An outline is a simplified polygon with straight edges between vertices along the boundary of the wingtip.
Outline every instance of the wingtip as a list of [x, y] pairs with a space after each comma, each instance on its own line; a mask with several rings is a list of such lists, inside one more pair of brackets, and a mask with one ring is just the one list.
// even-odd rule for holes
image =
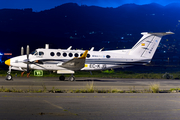
[[166, 32], [166, 34], [176, 34], [173, 32]]
[[80, 58], [79, 56], [80, 59], [85, 59], [87, 57], [88, 51], [87, 49]]

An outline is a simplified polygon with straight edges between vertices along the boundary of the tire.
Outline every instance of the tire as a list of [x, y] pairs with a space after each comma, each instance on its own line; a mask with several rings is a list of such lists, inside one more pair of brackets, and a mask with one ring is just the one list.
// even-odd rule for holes
[[60, 81], [64, 81], [65, 79], [65, 77], [64, 76], [60, 76], [59, 79]]
[[8, 74], [6, 77], [6, 81], [7, 79], [8, 81], [12, 80], [12, 75]]
[[72, 81], [70, 82], [75, 81], [75, 77], [74, 76], [70, 76], [69, 79], [69, 81]]

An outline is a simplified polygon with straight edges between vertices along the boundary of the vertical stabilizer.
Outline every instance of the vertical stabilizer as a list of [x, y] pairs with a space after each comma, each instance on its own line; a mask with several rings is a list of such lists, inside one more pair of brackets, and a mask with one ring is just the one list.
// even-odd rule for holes
[[142, 57], [150, 59], [152, 59], [153, 56], [159, 44], [162, 37], [166, 35], [175, 34], [171, 32], [157, 33], [152, 33], [142, 32], [144, 33], [140, 33], [144, 36], [133, 46], [134, 47], [130, 50], [129, 55], [133, 55], [138, 57]]

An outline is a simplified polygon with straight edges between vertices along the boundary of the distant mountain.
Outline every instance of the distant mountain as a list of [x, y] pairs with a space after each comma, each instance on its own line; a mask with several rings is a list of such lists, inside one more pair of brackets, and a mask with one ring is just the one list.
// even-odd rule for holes
[[[21, 46], [25, 46], [26, 44], [30, 44], [31, 50], [40, 47], [44, 47], [44, 43], [50, 43], [50, 46], [57, 48], [66, 48], [71, 45], [76, 48], [81, 48], [88, 49], [93, 46], [98, 49], [104, 47], [108, 49], [129, 48], [137, 42], [141, 36], [140, 33], [145, 31], [150, 32], [163, 32], [171, 30], [176, 32], [180, 30], [177, 25], [180, 18], [180, 5], [176, 5], [176, 7], [172, 7], [173, 5], [162, 6], [154, 3], [145, 5], [127, 4], [120, 6], [116, 8], [105, 8], [94, 6], [86, 6], [84, 5], [80, 6], [75, 3], [68, 3], [56, 7], [52, 9], [39, 12], [33, 12], [32, 9], [26, 9], [22, 10], [18, 9], [0, 9], [0, 38], [3, 43], [4, 44], [0, 44], [0, 50], [8, 51], [7, 50], [15, 52], [17, 55]], [[179, 35], [174, 36], [179, 40], [180, 36]]]
[[164, 7], [172, 9], [179, 8], [180, 8], [180, 3], [172, 3], [167, 5]]

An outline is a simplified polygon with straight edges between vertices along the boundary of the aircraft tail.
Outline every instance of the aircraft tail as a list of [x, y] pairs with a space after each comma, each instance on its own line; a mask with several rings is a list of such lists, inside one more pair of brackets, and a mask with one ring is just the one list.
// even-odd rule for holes
[[130, 50], [129, 55], [133, 55], [137, 57], [143, 57], [148, 59], [152, 59], [153, 56], [159, 44], [162, 37], [166, 35], [175, 34], [172, 32], [156, 33], [152, 33], [142, 32], [144, 33], [140, 33], [144, 36], [133, 46], [134, 47]]

